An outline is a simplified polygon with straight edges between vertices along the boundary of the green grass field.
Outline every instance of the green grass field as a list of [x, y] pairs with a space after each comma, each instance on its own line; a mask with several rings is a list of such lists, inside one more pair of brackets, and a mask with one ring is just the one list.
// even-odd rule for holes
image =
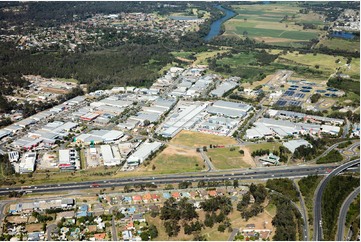
[[267, 143], [253, 144], [244, 146], [250, 151], [248, 152], [252, 153], [254, 151], [261, 149], [265, 150], [266, 149], [273, 150], [277, 150], [278, 152], [280, 145], [281, 147], [281, 143], [275, 142], [265, 142]]
[[330, 39], [323, 39], [318, 43], [316, 47], [318, 48], [322, 46], [324, 46], [334, 50], [338, 50], [339, 49], [349, 51], [360, 51], [360, 43], [359, 41], [347, 40], [339, 38], [334, 38]]
[[155, 168], [154, 172], [158, 174], [168, 174], [175, 173], [192, 172], [201, 171], [203, 168], [203, 162], [200, 157], [196, 156], [187, 156], [175, 154], [171, 155], [167, 154], [162, 154], [162, 153], [159, 155], [153, 160], [151, 162], [148, 169], [152, 169], [153, 164]]
[[[235, 36], [244, 37], [246, 36], [254, 39], [257, 41], [262, 41], [276, 45], [298, 47], [302, 46], [302, 42], [308, 41], [312, 39], [317, 38], [319, 34], [323, 32], [317, 28], [304, 30], [302, 25], [303, 23], [312, 24], [321, 27], [323, 24], [323, 20], [321, 16], [316, 13], [301, 14], [299, 11], [300, 7], [295, 3], [286, 3], [278, 2], [274, 4], [262, 4], [240, 5], [232, 5], [232, 7], [238, 14], [238, 15], [225, 23], [225, 36]], [[295, 45], [291, 45], [292, 41]]]
[[237, 144], [236, 140], [230, 137], [220, 136], [202, 133], [200, 132], [189, 131], [183, 130], [173, 138], [170, 142], [170, 144], [178, 145], [197, 148], [195, 147], [209, 146], [210, 144], [215, 145], [226, 145]]
[[243, 160], [244, 155], [239, 154], [239, 150], [237, 147], [234, 151], [230, 151], [230, 148], [215, 148], [213, 149], [208, 149], [207, 153], [212, 162], [217, 169], [228, 169], [243, 168], [247, 168], [251, 167], [249, 164], [244, 161]]
[[[342, 72], [342, 73], [350, 75], [354, 79], [359, 79], [360, 67], [360, 58], [353, 58], [351, 62], [350, 68], [345, 65], [347, 60], [346, 58], [339, 56], [334, 56], [323, 54], [319, 54], [315, 55], [311, 54], [299, 54], [297, 51], [292, 53], [288, 53], [285, 55], [280, 55], [276, 62], [283, 62], [281, 63], [297, 66], [301, 65], [310, 67], [311, 69], [318, 70], [322, 71], [324, 73], [324, 77], [327, 78], [334, 73], [338, 67]], [[340, 62], [336, 64], [336, 60], [340, 60]], [[316, 65], [318, 65], [319, 69], [316, 68]]]

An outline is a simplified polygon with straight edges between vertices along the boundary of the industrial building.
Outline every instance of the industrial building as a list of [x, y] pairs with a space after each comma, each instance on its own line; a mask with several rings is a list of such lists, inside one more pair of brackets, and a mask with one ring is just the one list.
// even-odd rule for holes
[[19, 169], [18, 171], [20, 174], [25, 173], [30, 173], [34, 171], [35, 170], [36, 158], [37, 155], [36, 152], [27, 152], [29, 153], [25, 153], [21, 160], [21, 161], [19, 165]]
[[273, 136], [276, 136], [280, 138], [283, 138], [287, 136], [293, 136], [299, 134], [314, 134], [325, 133], [333, 135], [338, 135], [341, 127], [328, 125], [323, 125], [308, 123], [303, 123], [299, 122], [295, 123], [288, 120], [278, 120], [271, 118], [262, 118], [255, 122], [253, 127], [246, 131], [245, 139], [256, 139], [265, 138]]
[[297, 112], [281, 110], [275, 110], [271, 109], [267, 111], [267, 114], [272, 118], [290, 119], [294, 120], [298, 120], [309, 121], [313, 123], [320, 123], [334, 125], [343, 125], [345, 120], [341, 119], [332, 118], [306, 114]]
[[218, 97], [222, 97], [224, 94], [233, 89], [236, 87], [237, 87], [237, 83], [236, 83], [232, 81], [227, 81], [229, 80], [225, 81], [214, 90], [213, 89], [210, 93], [211, 96]]
[[115, 147], [111, 147], [110, 145], [101, 145], [100, 147], [103, 160], [104, 166], [111, 166], [120, 165], [121, 163], [120, 154], [118, 148], [114, 146]]
[[75, 139], [75, 141], [79, 143], [89, 144], [93, 143], [93, 144], [105, 142], [103, 143], [110, 143], [120, 139], [120, 138], [124, 136], [124, 133], [120, 131], [116, 130], [93, 130], [89, 132], [90, 133], [78, 135]]
[[150, 143], [151, 142], [146, 142], [140, 145], [132, 155], [128, 157], [127, 162], [127, 166], [138, 166], [138, 165], [143, 163], [148, 157], [156, 152], [162, 145], [162, 143], [160, 142], [156, 142], [157, 141]]
[[284, 146], [290, 151], [293, 153], [294, 153], [297, 148], [303, 145], [311, 147], [313, 146], [307, 141], [303, 139], [299, 139], [297, 140], [293, 140], [286, 142], [283, 143], [283, 147]]
[[78, 158], [79, 160], [76, 150], [72, 149], [67, 149], [65, 150], [59, 150], [59, 160], [58, 167], [63, 170], [73, 170], [77, 168], [76, 165]]
[[202, 103], [204, 104], [195, 104], [187, 106], [183, 105], [182, 104], [179, 108], [178, 106], [178, 111], [172, 114], [168, 120], [164, 123], [163, 128], [162, 136], [167, 137], [173, 137], [183, 129], [190, 129], [194, 127], [196, 123], [200, 122], [204, 116], [206, 114], [201, 114], [206, 108], [208, 104], [206, 103]]
[[215, 116], [211, 116], [206, 120], [198, 126], [197, 131], [218, 135], [225, 135], [223, 136], [229, 135], [230, 131], [234, 128], [236, 127], [239, 122], [239, 120], [228, 118]]
[[219, 100], [219, 101], [214, 102], [212, 106], [207, 107], [207, 112], [213, 114], [220, 116], [222, 116], [234, 118], [241, 118], [247, 115], [247, 112], [251, 110], [252, 107], [250, 105], [243, 103], [230, 102], [226, 101]]

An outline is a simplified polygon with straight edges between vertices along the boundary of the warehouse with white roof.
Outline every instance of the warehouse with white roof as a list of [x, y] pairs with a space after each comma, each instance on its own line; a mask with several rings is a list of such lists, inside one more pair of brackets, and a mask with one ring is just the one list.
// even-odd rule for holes
[[283, 147], [284, 146], [290, 151], [293, 153], [294, 153], [297, 148], [303, 145], [311, 147], [313, 146], [307, 141], [303, 139], [299, 139], [297, 140], [293, 140], [286, 142], [283, 143]]
[[140, 145], [137, 149], [132, 155], [128, 157], [127, 162], [127, 166], [138, 166], [138, 165], [143, 163], [148, 157], [159, 149], [162, 145], [162, 143], [160, 142], [156, 142], [157, 141], [150, 143], [151, 142], [146, 142]]

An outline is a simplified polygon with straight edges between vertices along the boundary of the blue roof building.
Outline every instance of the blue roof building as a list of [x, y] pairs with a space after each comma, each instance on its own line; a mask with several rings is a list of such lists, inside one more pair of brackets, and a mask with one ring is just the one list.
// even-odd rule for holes
[[163, 197], [166, 199], [168, 199], [172, 196], [168, 193], [163, 193]]

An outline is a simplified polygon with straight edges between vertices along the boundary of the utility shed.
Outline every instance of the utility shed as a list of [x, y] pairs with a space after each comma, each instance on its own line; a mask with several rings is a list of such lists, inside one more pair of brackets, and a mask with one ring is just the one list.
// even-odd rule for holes
[[312, 147], [312, 145], [307, 141], [303, 139], [298, 139], [300, 140], [293, 140], [286, 142], [283, 143], [283, 147], [284, 146], [293, 153], [294, 153], [297, 148], [303, 145]]

